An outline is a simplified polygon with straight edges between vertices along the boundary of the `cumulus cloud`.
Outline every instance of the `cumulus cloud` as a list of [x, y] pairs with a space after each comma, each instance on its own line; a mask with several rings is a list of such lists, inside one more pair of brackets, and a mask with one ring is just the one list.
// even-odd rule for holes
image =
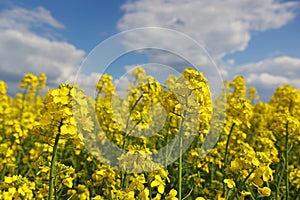
[[54, 18], [53, 17], [49, 11], [42, 7], [38, 7], [32, 10], [29, 10], [24, 8], [16, 7], [16, 8], [9, 10], [5, 10], [0, 13], [0, 28], [18, 29], [21, 30], [26, 31], [31, 28], [36, 27], [41, 27], [47, 25], [56, 28], [64, 28], [64, 25], [62, 24]]
[[248, 84], [257, 88], [259, 92], [261, 97], [266, 101], [271, 96], [273, 92], [278, 86], [283, 85], [289, 84], [293, 86], [298, 89], [300, 89], [300, 76], [299, 78], [300, 70], [300, 59], [287, 56], [280, 56], [282, 57], [269, 58], [255, 63], [251, 63], [239, 66], [235, 70], [235, 74], [243, 75], [246, 79]]
[[248, 75], [247, 82], [251, 84], [257, 84], [255, 85], [261, 84], [270, 86], [275, 85], [288, 84], [290, 82], [286, 77], [280, 76], [276, 76], [266, 73], [256, 74], [258, 73], [252, 73]]
[[128, 88], [131, 84], [129, 77], [123, 76], [118, 79], [114, 80], [114, 85], [117, 87], [115, 88], [117, 93], [119, 97], [126, 98], [128, 94], [127, 90]]
[[[300, 83], [294, 74], [299, 74], [297, 70], [291, 69], [296, 58], [282, 57], [276, 59], [264, 60], [258, 63], [254, 63], [238, 67], [233, 67], [236, 62], [232, 59], [225, 62], [224, 57], [229, 54], [245, 50], [250, 40], [253, 32], [263, 31], [280, 28], [285, 25], [296, 17], [300, 3], [296, 1], [286, 1], [282, 2], [275, 0], [245, 0], [241, 1], [233, 0], [228, 0], [222, 1], [216, 0], [208, 1], [186, 0], [155, 0], [151, 1], [143, 0], [137, 1], [129, 1], [122, 7], [125, 13], [118, 23], [118, 29], [122, 31], [140, 27], [163, 27], [179, 31], [188, 35], [200, 44], [209, 54], [220, 69], [219, 73], [223, 75], [225, 79], [230, 79], [240, 73], [249, 78], [248, 83], [253, 85], [259, 82], [256, 86], [260, 87], [260, 91], [266, 90], [270, 94], [276, 85], [288, 83]], [[171, 35], [164, 34], [158, 31], [154, 32], [148, 32], [141, 34], [128, 34], [124, 43], [129, 49], [135, 46], [173, 46], [173, 53], [179, 52], [183, 50], [185, 57], [192, 58], [192, 62], [199, 66], [203, 66], [208, 67], [204, 74], [209, 73], [213, 64], [208, 55], [204, 53], [199, 55], [199, 51], [183, 41], [177, 40]], [[169, 55], [154, 54], [150, 52], [148, 55], [150, 62], [154, 62], [166, 64], [173, 64], [180, 61]], [[258, 70], [251, 70], [256, 65]], [[290, 79], [293, 73], [294, 79]], [[277, 70], [278, 74], [273, 73]], [[212, 76], [216, 76], [215, 72]]]
[[102, 75], [102, 74], [95, 72], [93, 72], [89, 74], [81, 73], [77, 73], [79, 74], [69, 76], [67, 80], [66, 78], [66, 82], [71, 83], [76, 83], [80, 88], [84, 90], [85, 95], [91, 96], [92, 97], [96, 97], [96, 85], [101, 77]]
[[[190, 36], [205, 46], [215, 59], [220, 59], [226, 54], [244, 50], [246, 48], [251, 36], [251, 31], [262, 31], [274, 28], [278, 28], [284, 25], [295, 17], [294, 7], [299, 5], [299, 3], [293, 2], [286, 2], [282, 3], [272, 0], [242, 0], [244, 1], [230, 0], [222, 1], [216, 0], [208, 1], [186, 0], [155, 0], [151, 1], [143, 0], [138, 1], [130, 1], [123, 6], [125, 14], [119, 22], [118, 25], [119, 30], [127, 30], [133, 28], [149, 26], [155, 26], [169, 28], [180, 31]], [[159, 35], [150, 35], [149, 33], [148, 37], [137, 38], [133, 38], [129, 43], [141, 42], [141, 40], [149, 40], [149, 37], [159, 37]], [[173, 42], [173, 44], [178, 44], [170, 38], [162, 38], [157, 42]]]
[[76, 73], [78, 67], [83, 59], [85, 52], [76, 48], [74, 45], [66, 42], [48, 38], [32, 30], [34, 28], [38, 28], [39, 32], [46, 31], [53, 29], [59, 29], [64, 28], [64, 25], [54, 19], [50, 12], [44, 8], [40, 7], [32, 10], [17, 7], [7, 10], [2, 10], [0, 14], [0, 58], [1, 62], [0, 69], [1, 72], [0, 79], [4, 80], [9, 83], [10, 92], [12, 93], [16, 91], [17, 83], [25, 73], [32, 73], [37, 74], [43, 72], [47, 74], [50, 85], [54, 86], [58, 83], [63, 82]]

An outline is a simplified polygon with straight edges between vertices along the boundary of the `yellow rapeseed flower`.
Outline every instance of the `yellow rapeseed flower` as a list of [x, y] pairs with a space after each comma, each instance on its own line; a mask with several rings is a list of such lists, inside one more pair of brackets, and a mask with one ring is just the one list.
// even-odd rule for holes
[[271, 194], [271, 189], [267, 187], [262, 187], [264, 188], [258, 188], [258, 191], [259, 193], [264, 195], [265, 196], [270, 196]]
[[232, 188], [236, 187], [236, 185], [234, 181], [232, 180], [234, 179], [224, 179], [224, 183], [226, 184], [228, 188], [232, 189]]

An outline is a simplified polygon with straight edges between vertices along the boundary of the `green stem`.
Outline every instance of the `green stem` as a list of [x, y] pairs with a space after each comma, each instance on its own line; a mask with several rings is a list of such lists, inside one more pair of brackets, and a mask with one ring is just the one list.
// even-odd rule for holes
[[[224, 165], [222, 169], [222, 174], [224, 174], [224, 178], [222, 179], [226, 179], [226, 175], [225, 170], [227, 166], [229, 151], [228, 152], [229, 146], [229, 144], [231, 137], [235, 124], [236, 123], [233, 123], [230, 130], [226, 143], [225, 152], [224, 161]], [[224, 183], [223, 186], [223, 195], [224, 193], [226, 197], [225, 191], [226, 193], [226, 187]]]
[[256, 167], [254, 167], [247, 176], [242, 183], [242, 184], [239, 185], [237, 189], [233, 194], [234, 195], [230, 195], [229, 197], [233, 196], [231, 197], [233, 198], [225, 198], [228, 199], [234, 199], [237, 194], [241, 189], [242, 187], [250, 177], [253, 172], [255, 171]]
[[[28, 161], [26, 161], [26, 165], [28, 166], [28, 169], [24, 169], [26, 170], [20, 174], [24, 174], [26, 171], [26, 175], [24, 176], [28, 176], [30, 173], [31, 172], [33, 177], [35, 178], [35, 174], [33, 169]], [[21, 147], [21, 153], [23, 157], [26, 157], [25, 151], [23, 147], [21, 145], [20, 149]]]
[[[281, 199], [280, 190], [280, 189], [282, 182], [283, 176], [285, 173], [285, 164], [283, 164], [283, 166], [280, 165], [281, 169], [281, 170], [277, 186], [277, 191], [276, 189], [277, 197], [276, 195], [277, 200]], [[286, 163], [285, 158], [285, 157], [282, 153], [281, 156], [284, 162], [285, 163]]]
[[227, 164], [228, 160], [227, 162], [229, 153], [228, 151], [230, 139], [233, 131], [233, 129], [235, 125], [235, 123], [233, 123], [231, 127], [230, 132], [228, 136], [228, 138], [226, 144], [225, 154], [224, 159], [224, 170], [226, 168]]
[[287, 120], [286, 126], [286, 130], [285, 151], [285, 172], [286, 178], [285, 176], [286, 181], [285, 179], [286, 191], [286, 198], [284, 199], [288, 200], [289, 196], [289, 173], [288, 175], [289, 171], [288, 155], [289, 151], [288, 150], [288, 141], [289, 133], [288, 131], [289, 125]]
[[53, 150], [51, 163], [50, 170], [49, 187], [49, 191], [48, 200], [52, 200], [53, 193], [54, 189], [53, 190], [54, 186], [54, 168], [56, 160], [56, 156], [59, 138], [60, 136], [60, 134], [58, 133], [55, 138], [55, 140]]
[[250, 196], [252, 200], [256, 200], [256, 199], [253, 194], [253, 190], [251, 188], [250, 189], [248, 185], [246, 185], [246, 188], [249, 192], [250, 190]]
[[[282, 173], [283, 175], [282, 170], [281, 170], [280, 169], [281, 167], [281, 165], [278, 165], [275, 171], [276, 172], [278, 173], [281, 175], [277, 175], [276, 178], [277, 181], [274, 183], [278, 183], [276, 185], [276, 200], [277, 200], [281, 199], [279, 197], [280, 190], [280, 186], [282, 178]], [[279, 169], [280, 170], [281, 172], [280, 174], [279, 171]]]
[[[169, 165], [168, 164], [168, 157], [169, 159], [168, 152], [168, 148], [169, 147], [165, 148], [165, 166]], [[166, 138], [167, 136], [166, 141], [169, 142], [169, 134], [170, 126], [167, 126], [166, 136]], [[171, 121], [170, 119], [169, 122]]]
[[179, 167], [178, 182], [178, 196], [179, 200], [183, 199], [182, 198], [182, 189], [181, 191], [182, 187], [182, 136], [181, 134], [183, 133], [180, 133], [180, 142], [179, 140], [180, 144], [178, 145], [180, 145], [179, 149], [180, 153], [179, 151], [180, 155], [179, 160]]
[[181, 199], [183, 200], [187, 199], [192, 193], [194, 188], [193, 186], [192, 188], [188, 194], [183, 198]]
[[[184, 110], [181, 123], [180, 125], [179, 134], [180, 134], [179, 137], [179, 163], [178, 184], [178, 199], [181, 200], [182, 200], [182, 171], [183, 161], [182, 157], [183, 149], [183, 137], [182, 139], [183, 133], [183, 129], [187, 112], [188, 111]], [[188, 95], [186, 98], [186, 107], [188, 107]]]
[[0, 178], [0, 180], [1, 184], [4, 180], [4, 178], [6, 171], [7, 166], [6, 163], [4, 163], [2, 171]]
[[[126, 122], [125, 133], [123, 145], [122, 149], [125, 150], [127, 138], [137, 125], [141, 120], [135, 124], [135, 126], [131, 129], [129, 133], [127, 133], [129, 124], [129, 121], [132, 114], [139, 101], [141, 100], [143, 95], [140, 95], [139, 97], [130, 110], [129, 115]], [[122, 170], [121, 175], [121, 186], [122, 188], [125, 186], [126, 176], [127, 178], [126, 170], [124, 173]]]

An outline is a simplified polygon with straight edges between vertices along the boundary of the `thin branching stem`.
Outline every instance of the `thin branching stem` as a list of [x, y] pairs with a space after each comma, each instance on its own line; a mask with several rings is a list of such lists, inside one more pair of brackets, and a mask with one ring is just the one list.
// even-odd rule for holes
[[254, 167], [243, 181], [238, 187], [234, 193], [233, 194], [233, 195], [228, 196], [231, 197], [227, 199], [231, 200], [229, 199], [234, 199], [237, 194], [241, 189], [242, 187], [250, 177], [253, 172], [255, 171], [256, 167]]
[[286, 194], [286, 198], [284, 199], [288, 200], [289, 196], [289, 163], [288, 159], [289, 153], [288, 144], [289, 134], [289, 130], [288, 132], [289, 124], [287, 120], [286, 126], [286, 130], [285, 147], [285, 176], [286, 174], [285, 180], [286, 192], [285, 190]]
[[48, 199], [48, 200], [52, 200], [53, 196], [54, 188], [54, 182], [55, 178], [54, 173], [55, 164], [57, 155], [58, 144], [60, 137], [61, 128], [63, 124], [63, 122], [62, 120], [60, 121], [59, 130], [55, 138], [54, 144], [53, 148], [52, 157], [50, 168], [49, 186]]
[[48, 200], [52, 200], [54, 189], [54, 169], [56, 160], [58, 143], [60, 135], [59, 133], [58, 133], [55, 138], [55, 140], [53, 150], [51, 163], [50, 170], [49, 187], [49, 191]]

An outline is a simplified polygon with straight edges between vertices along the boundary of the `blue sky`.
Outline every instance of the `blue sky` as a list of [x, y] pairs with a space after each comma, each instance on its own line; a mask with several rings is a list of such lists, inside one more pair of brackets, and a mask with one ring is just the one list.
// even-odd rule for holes
[[6, 3], [2, 3], [1, 9], [6, 9], [18, 7], [26, 8], [30, 10], [35, 8], [41, 6], [50, 11], [52, 16], [67, 28], [60, 30], [55, 30], [61, 35], [63, 39], [73, 44], [78, 48], [88, 51], [92, 50], [95, 46], [97, 44], [108, 37], [118, 32], [116, 25], [119, 19], [122, 17], [123, 13], [120, 7], [125, 2], [119, 1], [111, 1], [113, 2], [92, 0], [86, 3], [86, 1], [80, 0], [75, 3], [71, 0], [67, 0], [57, 3], [59, 2], [48, 0], [45, 1], [29, 0], [21, 1], [7, 1]]
[[[95, 0], [87, 1], [79, 0], [75, 1], [65, 0], [60, 2], [49, 0], [21, 0], [17, 1], [3, 0], [0, 4], [0, 57], [1, 61], [0, 72], [0, 78], [8, 82], [11, 94], [17, 90], [17, 82], [25, 72], [37, 73], [44, 72], [48, 75], [50, 86], [69, 80], [73, 80], [82, 62], [98, 44], [117, 33], [135, 28], [154, 26], [179, 31], [189, 36], [199, 43], [204, 46], [217, 65], [224, 79], [230, 79], [239, 74], [245, 76], [248, 85], [257, 87], [259, 94], [263, 100], [268, 100], [277, 86], [289, 83], [300, 90], [300, 3], [296, 1], [256, 0], [230, 0], [222, 1], [214, 0], [210, 1], [176, 0], [171, 1], [163, 0], [148, 1], [144, 0], [126, 1], [103, 1]], [[126, 80], [119, 77], [127, 71], [132, 69], [132, 65], [153, 62], [173, 66], [177, 69], [183, 62], [161, 52], [143, 51], [143, 53], [129, 53], [116, 60], [108, 71], [114, 75], [120, 85], [126, 86]], [[174, 45], [174, 51], [185, 49], [188, 57], [193, 57], [192, 62], [200, 66], [214, 67], [204, 58], [195, 58], [196, 53], [184, 44], [172, 41], [172, 37], [166, 37], [158, 31], [151, 35], [124, 36], [126, 43], [124, 48], [153, 44], [158, 45]], [[93, 87], [100, 74], [97, 68], [84, 68], [77, 81], [84, 87]], [[159, 70], [149, 67], [153, 73], [166, 74], [171, 72], [159, 66]]]
[[259, 61], [267, 57], [273, 57], [281, 55], [287, 55], [295, 57], [300, 57], [300, 53], [299, 49], [300, 39], [299, 35], [300, 33], [300, 18], [299, 14], [296, 18], [281, 28], [269, 30], [264, 32], [253, 33], [253, 35], [249, 43], [247, 48], [243, 51], [228, 55], [228, 58], [231, 58], [235, 59], [237, 64], [243, 64], [255, 61]]

